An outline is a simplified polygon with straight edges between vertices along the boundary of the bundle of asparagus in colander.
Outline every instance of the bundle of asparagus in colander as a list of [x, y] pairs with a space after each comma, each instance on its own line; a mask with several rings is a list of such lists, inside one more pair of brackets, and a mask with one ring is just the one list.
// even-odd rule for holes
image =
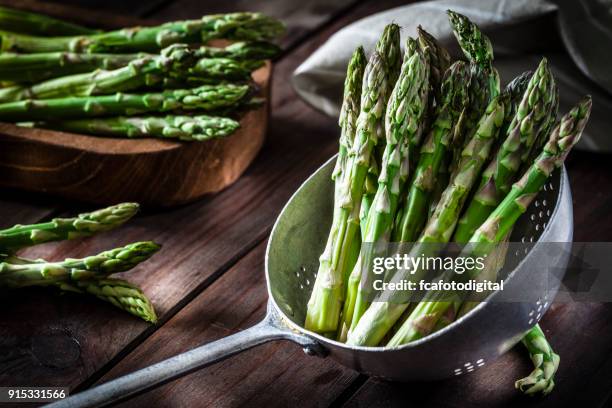
[[[253, 71], [264, 65], [265, 60], [278, 56], [280, 49], [272, 41], [284, 33], [283, 23], [259, 13], [236, 13], [205, 16], [198, 20], [172, 22], [153, 27], [136, 27], [106, 32], [100, 32], [36, 14], [0, 7], [0, 88], [0, 120], [31, 126], [109, 136], [176, 138], [182, 140], [205, 140], [229, 135], [239, 127], [238, 116], [239, 111], [261, 104], [251, 77]], [[208, 42], [215, 39], [228, 40], [226, 47], [209, 46]]]
[[16, 253], [21, 249], [42, 243], [86, 237], [118, 227], [135, 215], [139, 208], [137, 203], [123, 203], [72, 218], [56, 218], [50, 221], [31, 225], [16, 225], [11, 228], [0, 230], [0, 290], [23, 288], [35, 286], [56, 288], [62, 292], [72, 292], [92, 295], [151, 323], [155, 323], [158, 319], [150, 301], [138, 287], [122, 279], [108, 278], [111, 274], [128, 271], [151, 256], [160, 249], [159, 245], [149, 241], [133, 243], [125, 246], [80, 259], [67, 259], [57, 262], [51, 262], [41, 259], [34, 260], [21, 257]]
[[[408, 38], [401, 65], [398, 26], [388, 25], [367, 63], [362, 47], [356, 50], [348, 66], [340, 124], [342, 131], [339, 154], [334, 172], [335, 192], [333, 221], [308, 306], [305, 328], [357, 346], [398, 346], [426, 336], [450, 323], [473, 308], [475, 301], [464, 301], [465, 295], [429, 291], [421, 302], [404, 303], [379, 297], [373, 303], [366, 293], [370, 270], [366, 267], [386, 243], [393, 241], [408, 243], [409, 256], [435, 255], [449, 242], [466, 244], [463, 255], [490, 254], [495, 248], [502, 257], [470, 275], [495, 273], [501, 266], [505, 255], [504, 246], [516, 221], [532, 202], [553, 171], [562, 165], [566, 156], [580, 137], [590, 114], [591, 100], [587, 96], [558, 121], [558, 90], [546, 60], [542, 60], [534, 72], [525, 72], [501, 89], [498, 73], [493, 65], [493, 50], [489, 39], [465, 16], [449, 11], [450, 24], [465, 55], [465, 61], [453, 61], [435, 38], [419, 27], [417, 39]], [[516, 382], [516, 387], [528, 394], [547, 393], [552, 390], [559, 359], [548, 343], [540, 327], [536, 326], [522, 338], [535, 366], [530, 376]], [[418, 281], [427, 272], [422, 270], [396, 270], [384, 279]], [[448, 281], [466, 278], [451, 270], [443, 273], [442, 278]]]

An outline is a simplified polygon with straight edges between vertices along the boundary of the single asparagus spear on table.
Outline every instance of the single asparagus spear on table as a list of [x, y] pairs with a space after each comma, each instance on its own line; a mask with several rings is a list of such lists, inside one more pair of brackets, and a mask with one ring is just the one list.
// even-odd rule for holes
[[77, 119], [34, 123], [35, 127], [45, 128], [64, 131], [105, 136], [116, 136], [134, 138], [153, 137], [167, 139], [177, 139], [183, 141], [203, 141], [228, 136], [241, 126], [238, 122], [230, 118], [200, 115], [192, 116], [183, 116], [171, 115], [163, 117], [152, 116], [138, 117], [118, 117], [91, 119]]
[[[68, 52], [52, 52], [48, 53], [24, 54], [6, 53], [0, 54], [0, 80], [8, 81], [34, 83], [48, 79], [92, 71], [96, 69], [111, 70], [123, 67], [135, 60], [146, 57], [153, 58], [155, 54], [140, 53], [134, 54], [88, 54]], [[199, 61], [196, 70], [206, 73], [205, 68], [211, 67], [212, 63], [204, 63], [203, 60], [231, 59], [241, 63], [236, 71], [252, 70], [260, 65], [266, 59], [272, 58], [278, 55], [280, 50], [275, 44], [259, 41], [253, 42], [238, 42], [222, 48], [218, 47], [202, 46], [194, 50], [195, 56]]]
[[394, 240], [398, 242], [414, 242], [418, 237], [427, 218], [423, 216], [427, 211], [435, 183], [436, 178], [441, 166], [449, 160], [449, 144], [455, 139], [459, 138], [463, 130], [461, 124], [467, 99], [467, 85], [469, 81], [469, 68], [464, 62], [458, 61], [446, 72], [443, 88], [444, 99], [438, 107], [436, 114], [426, 141], [421, 149], [421, 153], [407, 197], [405, 202], [399, 227], [395, 232]]
[[162, 50], [159, 56], [153, 57], [145, 57], [131, 62], [125, 67], [110, 71], [98, 70], [89, 73], [72, 75], [46, 81], [30, 86], [16, 86], [0, 89], [0, 102], [16, 101], [26, 99], [44, 99], [71, 96], [86, 96], [108, 94], [150, 86], [159, 85], [167, 77], [183, 75], [198, 62], [193, 51], [183, 44], [175, 44]]
[[[503, 95], [494, 99], [489, 105], [478, 125], [473, 137], [467, 140], [458, 161], [458, 165], [452, 175], [449, 185], [444, 191], [436, 208], [415, 246], [411, 248], [409, 256], [414, 257], [430, 254], [435, 250], [432, 244], [448, 243], [466, 199], [473, 185], [489, 155], [503, 121], [505, 103]], [[349, 334], [347, 343], [352, 345], [369, 346], [377, 346], [407, 308], [409, 303], [403, 303], [392, 299], [373, 302], [353, 330]], [[422, 277], [424, 270], [411, 271], [410, 279], [417, 281]], [[405, 272], [397, 270], [392, 280], [400, 280], [405, 278]]]
[[153, 305], [140, 288], [124, 280], [109, 278], [88, 280], [69, 282], [63, 282], [57, 285], [63, 292], [70, 292], [91, 294], [104, 301], [109, 302], [115, 306], [132, 314], [148, 322], [153, 323], [157, 323], [157, 317]]
[[92, 117], [125, 115], [130, 116], [151, 112], [160, 113], [176, 111], [215, 111], [223, 108], [236, 107], [246, 98], [251, 88], [247, 85], [222, 84], [224, 85], [205, 85], [191, 89], [171, 90], [139, 94], [125, 93], [118, 93], [111, 95], [104, 95], [80, 97], [68, 97], [40, 100], [30, 100], [0, 104], [0, 120], [21, 121], [37, 121]]
[[44, 262], [34, 261], [30, 263], [11, 263], [11, 257], [6, 258], [0, 265], [0, 287], [17, 288], [32, 286], [49, 286], [64, 282], [68, 282], [80, 280], [87, 280], [105, 277], [111, 274], [126, 271], [147, 259], [160, 249], [159, 245], [152, 242], [138, 242], [81, 259], [69, 259], [59, 262]]
[[[554, 170], [562, 165], [567, 155], [580, 137], [589, 117], [591, 108], [591, 97], [586, 97], [565, 116], [551, 134], [541, 153], [520, 180], [514, 184], [511, 190], [487, 219], [476, 231], [469, 241], [470, 245], [464, 251], [464, 256], [483, 256], [488, 253], [507, 236], [519, 217], [523, 214]], [[445, 291], [432, 291], [427, 293], [424, 299], [420, 302], [388, 344], [388, 346], [398, 346], [428, 335], [435, 326], [441, 316], [450, 308], [458, 309], [461, 303], [462, 294]], [[451, 270], [446, 272], [443, 278], [447, 281], [460, 278], [464, 279], [475, 278], [480, 271], [473, 269], [460, 277]]]
[[286, 29], [280, 21], [260, 13], [243, 12], [239, 13], [220, 14], [204, 16], [198, 20], [192, 20], [172, 22], [152, 27], [135, 27], [91, 35], [55, 37], [40, 37], [18, 34], [6, 31], [0, 32], [1, 52], [11, 51], [25, 53], [34, 53], [60, 51], [66, 51], [83, 53], [126, 52], [154, 52], [175, 43], [206, 43], [213, 39], [244, 40], [249, 41], [272, 40], [281, 36]]
[[56, 218], [47, 222], [29, 225], [17, 225], [8, 229], [0, 230], [0, 249], [11, 252], [26, 247], [54, 241], [73, 239], [90, 236], [96, 233], [111, 230], [123, 224], [137, 213], [140, 206], [136, 203], [123, 203], [88, 213], [84, 213], [72, 218]]
[[407, 172], [407, 158], [412, 149], [418, 149], [422, 136], [421, 122], [427, 108], [427, 98], [429, 90], [429, 62], [425, 54], [417, 47], [415, 39], [408, 39], [408, 43], [413, 42], [414, 46], [407, 45], [407, 49], [415, 48], [413, 53], [406, 53], [400, 74], [389, 100], [385, 119], [386, 141], [378, 183], [378, 187], [365, 223], [365, 230], [363, 234], [363, 242], [368, 244], [362, 247], [358, 260], [349, 278], [343, 314], [344, 323], [349, 327], [360, 318], [369, 303], [359, 283], [363, 278], [361, 265], [369, 265], [378, 250], [374, 247], [389, 241], [400, 194], [403, 190], [406, 177], [401, 175], [402, 171]]
[[305, 328], [316, 332], [335, 334], [337, 330], [344, 296], [345, 276], [352, 266], [348, 264], [354, 251], [351, 247], [358, 244], [359, 218], [360, 207], [365, 180], [373, 150], [378, 140], [378, 134], [384, 116], [389, 87], [385, 63], [378, 52], [374, 52], [370, 58], [365, 70], [362, 90], [361, 109], [357, 122], [356, 132], [353, 145], [349, 153], [346, 169], [339, 195], [335, 205], [334, 218], [325, 250], [321, 255], [318, 273], [308, 305]]
[[0, 30], [5, 30], [20, 33], [34, 35], [51, 36], [90, 35], [100, 33], [100, 31], [44, 15], [23, 10], [0, 6]]

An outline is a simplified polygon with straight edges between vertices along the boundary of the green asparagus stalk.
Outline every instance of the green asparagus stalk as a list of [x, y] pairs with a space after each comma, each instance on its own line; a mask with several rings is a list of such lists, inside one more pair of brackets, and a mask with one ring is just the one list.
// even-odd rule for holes
[[134, 54], [84, 54], [64, 52], [26, 54], [6, 53], [0, 54], [0, 80], [7, 81], [33, 83], [56, 77], [61, 77], [74, 74], [89, 72], [96, 69], [113, 70], [128, 65], [131, 61], [148, 56], [153, 56], [144, 53]]
[[[345, 324], [350, 327], [354, 326], [367, 307], [369, 303], [359, 283], [363, 279], [361, 265], [369, 265], [376, 252], [375, 247], [390, 240], [391, 233], [400, 195], [404, 188], [405, 177], [401, 177], [401, 165], [405, 162], [412, 149], [418, 149], [422, 136], [422, 128], [420, 124], [427, 108], [427, 98], [429, 91], [429, 61], [422, 51], [418, 50], [412, 54], [406, 53], [400, 74], [389, 100], [386, 115], [386, 141], [377, 190], [365, 223], [363, 242], [369, 244], [361, 248], [360, 258], [350, 276], [343, 313]], [[417, 48], [416, 44], [407, 48]], [[408, 148], [403, 148], [406, 141]], [[416, 42], [413, 38], [408, 42]]]
[[455, 242], [466, 243], [477, 229], [494, 210], [509, 191], [519, 171], [523, 159], [532, 147], [536, 140], [538, 131], [543, 124], [548, 122], [552, 113], [554, 89], [554, 80], [544, 58], [530, 81], [509, 127], [508, 133], [495, 158], [484, 172], [479, 187], [467, 209], [459, 222], [454, 238]]
[[55, 120], [76, 118], [125, 115], [130, 116], [151, 112], [160, 113], [178, 111], [213, 111], [224, 108], [235, 107], [245, 98], [249, 91], [249, 85], [239, 85], [225, 84], [223, 85], [204, 85], [194, 89], [172, 90], [158, 93], [130, 94], [119, 93], [112, 95], [106, 95], [82, 97], [70, 97], [39, 100], [30, 100], [0, 104], [0, 120], [15, 121], [34, 121]]
[[398, 242], [414, 242], [418, 237], [426, 220], [425, 214], [429, 205], [436, 178], [441, 166], [448, 161], [448, 150], [450, 142], [462, 132], [460, 119], [463, 114], [467, 98], [467, 85], [469, 81], [469, 72], [465, 63], [460, 61], [453, 64], [451, 68], [447, 71], [443, 85], [443, 91], [444, 99], [438, 109], [426, 141], [421, 149], [421, 153], [403, 210], [399, 227], [395, 233], [394, 240]]
[[181, 116], [171, 115], [163, 117], [150, 116], [140, 117], [119, 117], [92, 119], [79, 119], [34, 123], [35, 127], [51, 129], [76, 133], [90, 134], [102, 136], [109, 136], [135, 138], [148, 138], [177, 139], [183, 141], [203, 141], [228, 136], [241, 126], [238, 121], [228, 118], [202, 115], [192, 116]]
[[529, 352], [532, 361], [535, 367], [530, 375], [522, 379], [516, 381], [515, 387], [528, 395], [534, 395], [541, 392], [544, 395], [549, 394], [554, 387], [554, 376], [559, 366], [560, 358], [552, 349], [539, 325], [536, 325], [523, 337], [522, 342]]
[[49, 36], [89, 35], [98, 33], [101, 31], [88, 28], [44, 15], [23, 10], [0, 6], [0, 30], [5, 30], [19, 33], [35, 35]]
[[[140, 53], [136, 54], [89, 54], [66, 52], [51, 52], [47, 53], [25, 54], [6, 53], [0, 54], [0, 80], [7, 81], [35, 83], [48, 79], [93, 71], [97, 69], [112, 70], [123, 67], [135, 60], [146, 57], [153, 58], [155, 54]], [[263, 60], [274, 57], [279, 54], [280, 50], [276, 45], [266, 42], [258, 41], [254, 42], [238, 42], [223, 48], [202, 46], [195, 50], [195, 57], [200, 60], [195, 68], [206, 74], [205, 68], [214, 64], [202, 62], [202, 59], [228, 59], [240, 61], [241, 65], [235, 70], [252, 70]]]
[[352, 247], [358, 244], [359, 216], [364, 184], [373, 149], [378, 141], [378, 134], [384, 116], [389, 87], [385, 63], [378, 52], [374, 52], [370, 58], [365, 70], [362, 90], [361, 109], [357, 122], [357, 129], [353, 145], [349, 155], [340, 193], [336, 203], [337, 209], [326, 248], [320, 258], [319, 270], [308, 305], [305, 328], [316, 332], [336, 334], [344, 295], [345, 277], [350, 269], [349, 258], [354, 251]]
[[150, 301], [142, 291], [136, 286], [124, 280], [107, 278], [105, 279], [98, 279], [68, 282], [63, 282], [57, 285], [62, 291], [91, 294], [104, 301], [109, 302], [120, 309], [124, 310], [148, 322], [153, 323], [157, 323], [157, 317], [153, 306]]
[[[464, 251], [464, 256], [483, 256], [488, 253], [507, 236], [519, 217], [524, 213], [554, 170], [562, 165], [570, 150], [579, 139], [586, 124], [591, 110], [591, 97], [586, 97], [566, 115], [562, 119], [560, 124], [554, 129], [541, 153], [520, 180], [513, 185], [512, 189], [469, 240], [470, 244]], [[419, 303], [415, 309], [390, 341], [387, 346], [398, 346], [428, 335], [437, 323], [440, 317], [451, 307], [458, 308], [461, 302], [461, 295], [457, 293], [432, 291], [427, 293], [424, 300]], [[453, 271], [447, 271], [443, 279], [448, 280], [458, 277]], [[474, 279], [479, 271], [475, 269], [465, 274]]]
[[375, 157], [371, 157], [370, 164], [366, 177], [360, 210], [359, 220], [360, 228], [362, 235], [362, 240], [365, 239], [366, 225], [369, 212], [374, 201], [375, 196], [378, 189], [379, 167]]
[[140, 242], [103, 252], [97, 255], [79, 259], [69, 259], [59, 262], [35, 262], [28, 264], [13, 264], [6, 262], [0, 263], [0, 287], [17, 288], [32, 286], [48, 286], [63, 282], [91, 279], [105, 277], [111, 274], [128, 270], [147, 259], [159, 250], [159, 246], [152, 242]]
[[492, 65], [493, 59], [493, 48], [489, 38], [482, 33], [476, 24], [472, 22], [465, 16], [448, 9], [447, 13], [456, 38], [468, 60], [472, 62], [486, 72], [488, 93], [492, 99], [499, 94], [499, 77]]
[[134, 216], [139, 209], [139, 205], [135, 203], [123, 203], [89, 213], [84, 213], [72, 218], [56, 218], [48, 222], [30, 225], [17, 225], [8, 229], [0, 230], [0, 249], [10, 252], [22, 248], [48, 242], [87, 237], [99, 232], [104, 232], [118, 227]]
[[176, 44], [164, 49], [157, 57], [145, 57], [131, 62], [125, 67], [110, 71], [98, 70], [89, 73], [73, 75], [54, 79], [30, 86], [17, 86], [0, 89], [0, 102], [7, 102], [28, 99], [45, 99], [72, 96], [86, 96], [115, 93], [159, 84], [167, 77], [183, 75], [198, 62], [193, 51], [183, 44]]
[[[385, 26], [383, 33], [378, 41], [376, 45], [376, 50], [384, 60], [387, 72], [387, 76], [389, 91], [389, 95], [393, 88], [400, 74], [402, 63], [402, 57], [400, 39], [400, 27], [396, 24], [392, 23]], [[374, 149], [373, 158], [370, 169], [368, 173], [373, 180], [378, 177], [378, 166], [382, 164], [385, 147], [385, 143], [377, 143]], [[367, 208], [362, 209], [361, 212], [366, 218], [374, 197], [376, 187], [373, 190], [370, 194], [364, 194], [363, 201]], [[384, 123], [378, 130], [378, 140], [384, 140], [385, 135]], [[372, 185], [376, 186], [376, 181]]]
[[64, 51], [84, 53], [127, 52], [154, 52], [175, 43], [186, 43], [190, 44], [205, 43], [213, 39], [245, 40], [249, 41], [272, 40], [281, 36], [284, 32], [284, 26], [280, 21], [259, 13], [244, 12], [238, 13], [221, 14], [204, 16], [199, 20], [192, 20], [172, 22], [152, 27], [135, 27], [91, 35], [56, 37], [38, 37], [13, 33], [8, 31], [0, 32], [1, 51], [9, 51], [25, 53], [34, 53], [60, 51]]
[[447, 50], [437, 41], [435, 37], [426, 31], [419, 25], [417, 28], [418, 39], [421, 49], [427, 49], [430, 60], [430, 80], [431, 88], [437, 104], [442, 104], [442, 101], [444, 93], [442, 90], [442, 85], [445, 73], [451, 64], [451, 59]]
[[[430, 255], [434, 250], [432, 243], [447, 243], [450, 239], [460, 213], [472, 186], [478, 177], [481, 168], [487, 159], [503, 122], [505, 102], [501, 95], [492, 101], [480, 121], [477, 130], [472, 138], [468, 140], [459, 158], [457, 168], [452, 174], [450, 184], [443, 193], [437, 207], [415, 246], [410, 251], [410, 256], [415, 258], [422, 255]], [[372, 303], [354, 329], [349, 334], [347, 343], [352, 345], [369, 346], [377, 346], [407, 308], [409, 303], [382, 301]], [[425, 271], [410, 271], [410, 279], [419, 280]], [[404, 279], [404, 271], [397, 271], [393, 279]]]
[[[393, 88], [400, 74], [402, 66], [402, 57], [400, 39], [400, 27], [396, 24], [392, 23], [387, 25], [384, 29], [383, 33], [376, 46], [376, 50], [383, 59], [386, 65], [388, 83], [390, 88]], [[379, 137], [384, 137], [384, 134]]]
[[355, 136], [357, 118], [359, 114], [361, 93], [364, 72], [367, 61], [363, 47], [359, 46], [354, 52], [348, 65], [344, 86], [344, 91], [343, 102], [339, 118], [339, 125], [341, 128], [341, 134], [339, 142], [339, 152], [335, 167], [331, 178], [335, 181], [336, 191], [341, 184], [342, 176], [345, 172], [347, 157]]

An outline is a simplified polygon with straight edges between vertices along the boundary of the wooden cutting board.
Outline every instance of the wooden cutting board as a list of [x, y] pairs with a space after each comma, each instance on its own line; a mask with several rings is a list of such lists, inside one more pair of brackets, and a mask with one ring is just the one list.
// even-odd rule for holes
[[[246, 112], [240, 118], [240, 128], [228, 137], [209, 141], [185, 143], [155, 139], [127, 139], [92, 136], [38, 129], [23, 128], [7, 123], [0, 123], [0, 186], [45, 193], [89, 203], [104, 205], [127, 201], [135, 201], [147, 206], [164, 207], [190, 202], [208, 193], [218, 192], [234, 182], [246, 169], [258, 153], [265, 139], [269, 114], [269, 95], [272, 67], [268, 64], [253, 73], [253, 79], [259, 86], [266, 103], [257, 109]], [[35, 11], [37, 2], [30, 2], [28, 9]], [[61, 13], [54, 13], [55, 17], [61, 17]]]

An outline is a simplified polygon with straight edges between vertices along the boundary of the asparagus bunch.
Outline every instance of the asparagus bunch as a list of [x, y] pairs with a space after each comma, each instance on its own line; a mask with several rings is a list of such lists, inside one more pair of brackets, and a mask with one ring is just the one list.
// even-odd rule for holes
[[[466, 256], [479, 256], [489, 253], [494, 244], [501, 242], [508, 234], [520, 216], [531, 203], [554, 170], [562, 165], [568, 153], [579, 139], [590, 115], [591, 105], [591, 98], [587, 97], [562, 118], [560, 124], [554, 129], [542, 151], [535, 161], [502, 201], [470, 238]], [[394, 346], [401, 345], [429, 334], [441, 316], [450, 308], [456, 308], [460, 305], [462, 296], [458, 293], [452, 294], [436, 291], [427, 293], [425, 300], [421, 301], [389, 342], [387, 346]], [[453, 271], [448, 271], [445, 279], [451, 279], [457, 276]], [[479, 272], [475, 268], [467, 277], [472, 278]], [[552, 375], [549, 369], [548, 376]]]
[[543, 124], [548, 122], [553, 114], [553, 106], [552, 102], [556, 87], [551, 73], [548, 68], [546, 59], [543, 59], [530, 81], [509, 127], [507, 136], [500, 148], [495, 159], [484, 173], [479, 188], [475, 194], [474, 198], [460, 221], [454, 237], [457, 242], [466, 243], [475, 231], [486, 219], [509, 191], [514, 181], [522, 163], [527, 157], [538, 136], [538, 131]]
[[36, 127], [45, 128], [76, 133], [133, 138], [154, 137], [165, 139], [174, 139], [184, 141], [203, 141], [228, 136], [240, 127], [239, 122], [229, 118], [203, 115], [185, 116], [170, 115], [163, 117], [154, 116], [134, 117], [119, 117], [88, 119], [79, 119], [65, 120], [36, 123]]
[[378, 140], [390, 86], [388, 82], [388, 71], [384, 60], [378, 52], [374, 52], [365, 68], [360, 111], [357, 121], [356, 132], [352, 148], [349, 153], [346, 170], [335, 206], [337, 207], [326, 247], [320, 258], [319, 270], [308, 306], [305, 328], [322, 333], [335, 333], [338, 327], [342, 305], [345, 277], [352, 266], [350, 256], [355, 253], [354, 247], [358, 245], [359, 213], [365, 180], [373, 150]]
[[[444, 243], [448, 242], [463, 206], [472, 186], [479, 174], [481, 168], [489, 156], [491, 150], [503, 121], [505, 103], [502, 97], [497, 97], [489, 105], [481, 120], [473, 137], [468, 140], [458, 159], [459, 163], [432, 216], [416, 244], [411, 250], [409, 256], [414, 258], [430, 254], [433, 248], [432, 243]], [[407, 308], [408, 304], [395, 301], [379, 301], [371, 304], [348, 337], [347, 343], [352, 345], [369, 346], [377, 346]], [[418, 280], [422, 277], [424, 270], [411, 271], [410, 279]], [[405, 271], [398, 271], [392, 279], [399, 280], [406, 279]]]
[[152, 112], [159, 113], [182, 111], [213, 111], [236, 106], [248, 95], [250, 89], [249, 85], [243, 85], [223, 84], [225, 85], [204, 85], [196, 88], [139, 94], [121, 93], [110, 95], [56, 98], [43, 100], [29, 100], [6, 103], [0, 103], [0, 120], [29, 121], [54, 120], [76, 118], [124, 115], [135, 115]]
[[84, 27], [79, 25], [32, 12], [0, 6], [0, 30], [5, 30], [19, 33], [35, 35], [52, 35], [59, 36], [82, 35], [90, 35], [99, 33], [100, 31]]
[[277, 20], [259, 13], [244, 12], [203, 16], [200, 20], [192, 20], [172, 22], [152, 27], [134, 27], [97, 34], [57, 37], [39, 37], [14, 33], [7, 31], [0, 32], [1, 51], [5, 52], [36, 53], [60, 51], [65, 51], [82, 53], [127, 52], [154, 52], [175, 43], [202, 44], [214, 39], [257, 41], [272, 40], [282, 35], [285, 29], [283, 24]]
[[[156, 54], [144, 53], [108, 54], [101, 53], [89, 54], [69, 52], [50, 52], [48, 53], [22, 54], [8, 53], [0, 54], [0, 80], [7, 81], [35, 83], [51, 78], [55, 78], [80, 73], [86, 73], [97, 69], [112, 70], [126, 66], [132, 61], [146, 57], [153, 58]], [[196, 66], [196, 72], [202, 72], [206, 75], [206, 69], [215, 65], [230, 65], [225, 60], [230, 59], [234, 64], [239, 62], [241, 70], [247, 69], [250, 71], [260, 65], [262, 61], [277, 56], [280, 51], [279, 47], [272, 43], [261, 41], [252, 41], [250, 42], [237, 42], [223, 48], [207, 46], [201, 46], [194, 50], [195, 56], [200, 60]], [[222, 61], [203, 62], [212, 59]]]
[[401, 220], [394, 234], [395, 241], [404, 242], [412, 242], [416, 240], [426, 220], [423, 216], [429, 204], [437, 176], [441, 168], [449, 159], [449, 147], [452, 141], [461, 138], [462, 130], [462, 119], [467, 101], [467, 85], [469, 81], [469, 70], [464, 62], [456, 62], [448, 69], [442, 88], [444, 98], [438, 108], [426, 141], [421, 150], [421, 155], [417, 164], [413, 181], [409, 188], [408, 196], [401, 214]]
[[134, 215], [138, 208], [136, 203], [124, 203], [89, 213], [85, 213], [73, 218], [57, 218], [45, 223], [29, 225], [18, 225], [0, 232], [0, 288], [18, 289], [34, 286], [55, 287], [63, 291], [82, 293], [89, 293], [145, 320], [154, 323], [157, 319], [152, 305], [139, 288], [121, 280], [107, 278], [112, 274], [129, 270], [147, 259], [160, 249], [159, 245], [152, 242], [138, 242], [80, 259], [68, 259], [58, 262], [49, 262], [42, 259], [32, 260], [19, 257], [13, 252], [22, 248], [47, 242], [84, 237], [114, 228], [122, 224]]
[[132, 61], [125, 67], [109, 71], [97, 70], [90, 73], [73, 75], [54, 79], [30, 86], [15, 86], [0, 90], [0, 102], [5, 102], [26, 99], [44, 99], [71, 96], [88, 96], [112, 93], [160, 84], [164, 78], [174, 75], [184, 74], [198, 62], [193, 51], [183, 44], [176, 44], [164, 49], [158, 57], [147, 57]]
[[343, 314], [345, 324], [350, 327], [359, 319], [369, 304], [364, 293], [358, 288], [362, 272], [362, 264], [369, 265], [376, 252], [375, 246], [389, 241], [400, 194], [404, 187], [406, 174], [402, 177], [402, 172], [407, 173], [408, 158], [412, 149], [418, 148], [423, 130], [420, 124], [427, 107], [427, 98], [429, 90], [429, 61], [417, 46], [415, 39], [409, 39], [407, 49], [415, 51], [406, 53], [400, 75], [390, 96], [385, 119], [386, 145], [383, 153], [378, 188], [367, 216], [363, 233], [363, 241], [371, 244], [362, 248], [357, 262], [350, 276]]

